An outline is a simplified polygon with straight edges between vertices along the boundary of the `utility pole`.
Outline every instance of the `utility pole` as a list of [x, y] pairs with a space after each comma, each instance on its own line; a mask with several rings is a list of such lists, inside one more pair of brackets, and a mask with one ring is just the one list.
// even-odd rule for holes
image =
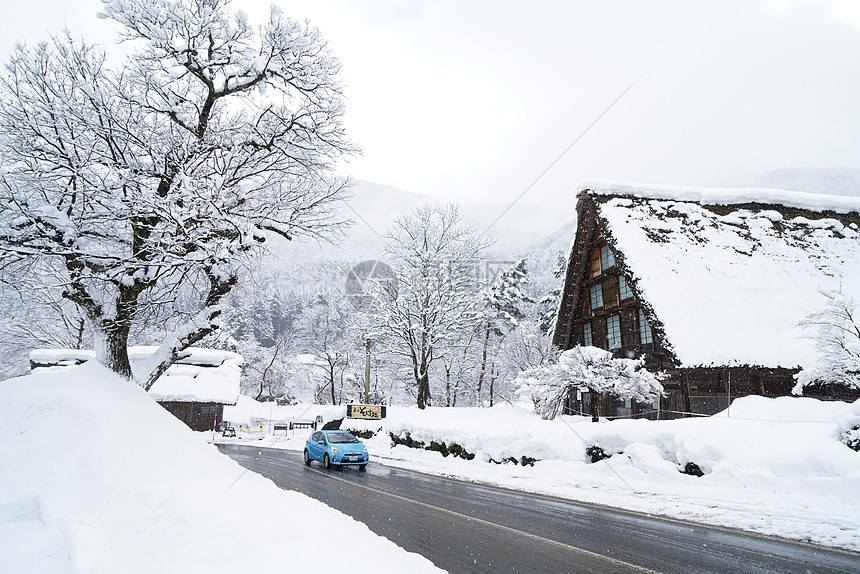
[[365, 375], [364, 388], [365, 386], [364, 403], [369, 405], [370, 377], [370, 371], [371, 349], [371, 339], [366, 337], [366, 354], [365, 371]]

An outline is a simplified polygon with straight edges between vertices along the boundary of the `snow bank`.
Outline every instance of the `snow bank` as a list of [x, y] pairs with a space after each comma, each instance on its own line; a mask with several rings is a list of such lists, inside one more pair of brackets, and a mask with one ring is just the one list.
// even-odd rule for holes
[[141, 388], [118, 378], [95, 362], [53, 373], [37, 374], [0, 382], [0, 416], [7, 436], [0, 443], [0, 572], [104, 573], [199, 572], [211, 573], [313, 571], [331, 551], [326, 534], [336, 530], [374, 560], [357, 562], [348, 568], [356, 572], [439, 572], [429, 561], [373, 534], [363, 525], [304, 495], [279, 489], [272, 482], [236, 465], [154, 402]]
[[[191, 402], [235, 404], [239, 395], [241, 370], [244, 360], [241, 355], [228, 351], [191, 347], [181, 352], [184, 356], [175, 363], [158, 379], [150, 390], [150, 396], [159, 401]], [[35, 365], [42, 365], [33, 369], [33, 373], [53, 372], [97, 358], [95, 351], [70, 349], [36, 349], [30, 353], [30, 361]], [[129, 362], [137, 380], [145, 380], [151, 367], [148, 363], [157, 350], [158, 346], [130, 346], [128, 350]]]
[[[860, 403], [825, 402], [807, 398], [787, 397], [772, 399], [753, 396], [735, 400], [729, 409], [715, 416], [666, 421], [620, 420], [592, 423], [586, 417], [561, 417], [547, 422], [525, 409], [505, 406], [490, 408], [387, 408], [388, 416], [381, 420], [345, 419], [342, 427], [378, 433], [366, 441], [372, 461], [538, 493], [732, 527], [860, 551], [860, 455], [840, 442], [845, 431], [860, 423]], [[392, 447], [389, 433], [423, 442], [456, 443], [475, 456], [473, 461], [400, 445]], [[301, 450], [308, 433], [296, 431], [292, 436], [269, 437], [261, 445]], [[585, 447], [600, 446], [611, 458], [592, 464]], [[538, 459], [533, 466], [491, 463], [524, 456]], [[697, 464], [704, 473], [701, 478], [682, 473], [688, 462]]]
[[224, 411], [224, 420], [245, 424], [258, 424], [262, 422], [276, 424], [287, 423], [291, 421], [314, 421], [318, 416], [322, 417], [323, 422], [344, 418], [346, 414], [346, 405], [326, 405], [304, 404], [280, 406], [270, 402], [260, 403], [247, 396], [240, 396], [235, 406], [225, 406]]

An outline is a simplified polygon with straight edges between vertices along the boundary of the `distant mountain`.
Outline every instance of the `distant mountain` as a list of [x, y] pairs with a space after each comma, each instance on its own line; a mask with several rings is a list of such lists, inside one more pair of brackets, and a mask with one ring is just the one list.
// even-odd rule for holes
[[[292, 259], [334, 259], [350, 261], [382, 257], [384, 253], [384, 235], [398, 217], [425, 203], [435, 203], [443, 201], [431, 196], [422, 195], [386, 185], [358, 180], [352, 191], [352, 198], [343, 202], [341, 214], [354, 222], [339, 245], [322, 244], [306, 241], [295, 241], [277, 249]], [[460, 203], [460, 207], [465, 221], [477, 231], [495, 238], [496, 242], [492, 250], [497, 256], [512, 258], [524, 256], [560, 227], [575, 218], [573, 198], [567, 208], [552, 209], [521, 202], [512, 205], [503, 203], [481, 204]]]
[[775, 170], [747, 176], [730, 178], [719, 181], [714, 187], [746, 187], [780, 189], [811, 193], [846, 196], [860, 196], [860, 169], [856, 168], [838, 167], [834, 168], [795, 168]]

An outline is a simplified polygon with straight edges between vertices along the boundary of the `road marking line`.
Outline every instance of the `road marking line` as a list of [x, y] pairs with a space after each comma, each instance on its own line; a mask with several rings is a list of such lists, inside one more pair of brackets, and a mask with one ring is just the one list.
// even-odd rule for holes
[[[622, 567], [649, 574], [662, 574], [658, 571], [654, 570], [580, 548], [558, 541], [546, 538], [520, 530], [498, 524], [420, 501], [415, 500], [368, 486], [350, 481], [316, 469], [310, 469], [331, 479], [358, 488], [373, 492], [383, 497], [397, 499], [411, 505], [420, 506], [451, 515], [467, 521], [498, 529], [508, 533], [516, 534], [527, 538], [563, 548], [569, 551], [581, 554]], [[292, 464], [299, 464], [293, 461], [286, 461]]]

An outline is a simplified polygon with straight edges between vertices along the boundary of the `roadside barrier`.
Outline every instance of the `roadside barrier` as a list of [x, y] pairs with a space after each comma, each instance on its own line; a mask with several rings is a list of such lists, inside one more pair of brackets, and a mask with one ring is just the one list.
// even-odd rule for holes
[[255, 438], [259, 440], [262, 440], [265, 434], [264, 428], [262, 424], [254, 427], [247, 425], [239, 424], [238, 438], [240, 439], [244, 437], [247, 438]]

